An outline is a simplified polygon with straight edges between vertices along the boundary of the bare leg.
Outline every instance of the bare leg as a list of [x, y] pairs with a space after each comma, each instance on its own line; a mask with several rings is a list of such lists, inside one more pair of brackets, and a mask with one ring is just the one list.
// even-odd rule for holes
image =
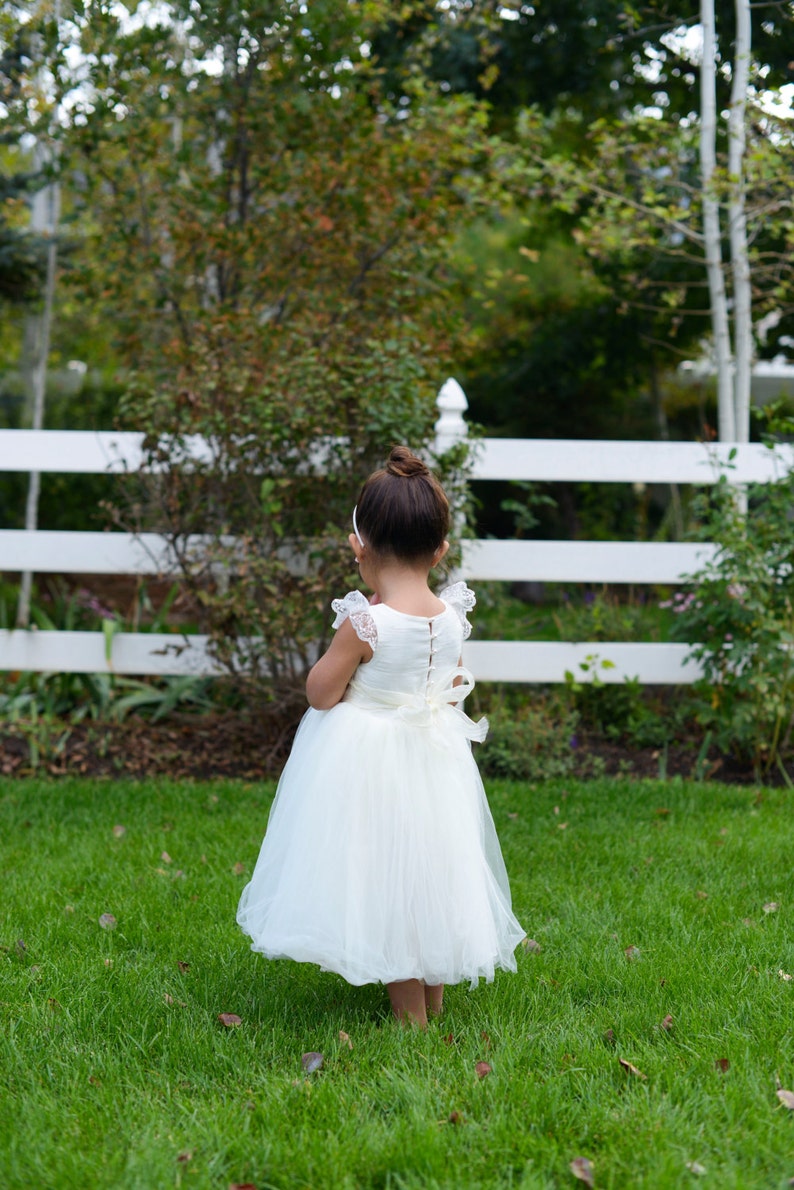
[[423, 1028], [427, 1027], [427, 1013], [425, 1001], [425, 987], [417, 978], [390, 983], [387, 987], [393, 1012], [396, 1018], [404, 1025], [416, 1024]]
[[438, 1016], [442, 1013], [443, 1004], [444, 984], [437, 985], [425, 985], [424, 990], [424, 996], [426, 1011], [429, 1016]]

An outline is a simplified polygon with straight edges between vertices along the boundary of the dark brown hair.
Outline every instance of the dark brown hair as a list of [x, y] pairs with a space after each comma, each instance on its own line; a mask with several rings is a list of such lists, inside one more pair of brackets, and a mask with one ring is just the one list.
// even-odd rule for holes
[[450, 516], [448, 500], [441, 485], [422, 460], [405, 446], [394, 446], [385, 467], [373, 473], [365, 482], [358, 498], [356, 516], [359, 531], [364, 541], [375, 553], [390, 554], [400, 559], [415, 560], [430, 558], [441, 547], [449, 531]]

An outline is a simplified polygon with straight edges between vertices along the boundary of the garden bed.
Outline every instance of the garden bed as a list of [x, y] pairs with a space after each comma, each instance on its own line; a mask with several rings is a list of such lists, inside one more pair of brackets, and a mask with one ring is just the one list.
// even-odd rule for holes
[[[0, 775], [22, 777], [37, 772], [55, 776], [129, 777], [144, 778], [159, 776], [200, 778], [233, 777], [251, 780], [277, 777], [287, 758], [296, 728], [295, 717], [272, 710], [248, 718], [232, 712], [202, 715], [176, 714], [161, 722], [133, 715], [121, 722], [6, 724], [0, 732]], [[749, 784], [756, 781], [751, 767], [711, 749], [703, 755], [697, 739], [673, 743], [666, 747], [639, 747], [591, 734], [580, 735], [570, 762], [571, 777], [605, 776], [647, 778], [676, 777], [719, 780], [729, 783]], [[782, 776], [776, 771], [769, 775], [769, 784], [782, 784]], [[475, 753], [482, 762], [487, 756], [487, 743]]]

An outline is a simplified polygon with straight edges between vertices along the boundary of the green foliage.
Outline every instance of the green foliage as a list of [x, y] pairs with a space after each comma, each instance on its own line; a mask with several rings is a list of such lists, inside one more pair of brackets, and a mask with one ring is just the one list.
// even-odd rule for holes
[[[460, 310], [446, 263], [450, 238], [478, 210], [491, 170], [482, 114], [467, 97], [446, 95], [419, 76], [405, 78], [405, 104], [388, 94], [367, 49], [376, 28], [393, 15], [391, 5], [257, 3], [240, 12], [218, 2], [196, 7], [182, 0], [171, 7], [172, 24], [123, 30], [115, 6], [101, 4], [79, 13], [74, 25], [95, 92], [77, 91], [67, 150], [86, 178], [74, 210], [86, 220], [89, 249], [67, 279], [74, 300], [100, 287], [116, 327], [116, 352], [126, 368], [127, 386], [119, 411], [123, 425], [144, 430], [155, 478], [132, 477], [114, 515], [120, 528], [159, 530], [171, 540], [217, 656], [234, 673], [248, 672], [252, 691], [295, 691], [328, 634], [328, 602], [356, 582], [351, 558], [343, 545], [358, 487], [395, 441], [420, 447], [430, 439], [436, 414], [434, 398], [461, 327]], [[198, 435], [209, 445], [208, 457], [196, 464], [187, 449]], [[196, 63], [217, 57], [221, 72], [204, 71]], [[189, 52], [179, 35], [182, 20], [191, 28]]]
[[[774, 766], [789, 780], [786, 767], [794, 726], [794, 528], [791, 512], [794, 495], [794, 472], [782, 468], [778, 479], [768, 484], [752, 485], [743, 491], [730, 481], [730, 471], [721, 474], [718, 484], [701, 498], [702, 525], [699, 538], [716, 543], [715, 557], [687, 578], [688, 590], [673, 597], [673, 608], [677, 613], [673, 636], [693, 644], [692, 654], [704, 667], [704, 681], [697, 686], [701, 696], [699, 717], [720, 748], [752, 762], [758, 776], [767, 775]], [[768, 449], [775, 450], [775, 432], [792, 432], [794, 424], [771, 417]]]
[[576, 767], [576, 734], [579, 718], [577, 711], [560, 700], [547, 697], [534, 697], [524, 701], [517, 707], [498, 701], [489, 712], [489, 733], [483, 746], [477, 749], [477, 760], [484, 776], [529, 781], [547, 780], [570, 775]]
[[[9, 734], [22, 736], [28, 744], [28, 763], [32, 769], [59, 759], [73, 726], [84, 721], [121, 721], [133, 713], [157, 720], [178, 711], [207, 712], [230, 701], [222, 680], [190, 675], [141, 680], [108, 673], [93, 674], [24, 672], [0, 675], [0, 715]], [[133, 627], [84, 587], [71, 593], [58, 584], [51, 584], [47, 601], [35, 589], [31, 610], [31, 623], [43, 631], [99, 631], [104, 634], [108, 658], [115, 634]], [[169, 612], [180, 591], [175, 584], [158, 609], [153, 608], [143, 585], [137, 595], [145, 616], [141, 620], [139, 608], [135, 613], [137, 632], [167, 632]], [[18, 591], [12, 584], [0, 584], [0, 629], [12, 627]]]

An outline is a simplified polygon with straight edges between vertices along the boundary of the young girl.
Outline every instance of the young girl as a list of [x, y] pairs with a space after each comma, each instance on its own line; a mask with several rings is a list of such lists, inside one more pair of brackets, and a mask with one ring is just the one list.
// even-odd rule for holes
[[461, 644], [470, 631], [465, 614], [475, 605], [474, 595], [460, 581], [434, 596], [428, 585], [429, 572], [446, 555], [450, 511], [443, 489], [421, 460], [404, 447], [394, 447], [386, 467], [368, 478], [353, 512], [353, 531], [348, 540], [372, 599], [355, 590], [334, 603], [336, 637], [307, 677], [309, 704], [280, 782], [255, 871], [241, 898], [236, 920], [264, 955], [314, 963], [354, 984], [385, 983], [396, 1018], [426, 1026], [427, 1015], [441, 1012], [444, 984], [493, 978], [495, 967], [516, 970], [513, 950], [525, 934], [512, 912], [506, 870], [469, 741], [484, 739], [488, 722], [473, 723], [461, 706], [473, 687], [472, 675], [460, 665]]

